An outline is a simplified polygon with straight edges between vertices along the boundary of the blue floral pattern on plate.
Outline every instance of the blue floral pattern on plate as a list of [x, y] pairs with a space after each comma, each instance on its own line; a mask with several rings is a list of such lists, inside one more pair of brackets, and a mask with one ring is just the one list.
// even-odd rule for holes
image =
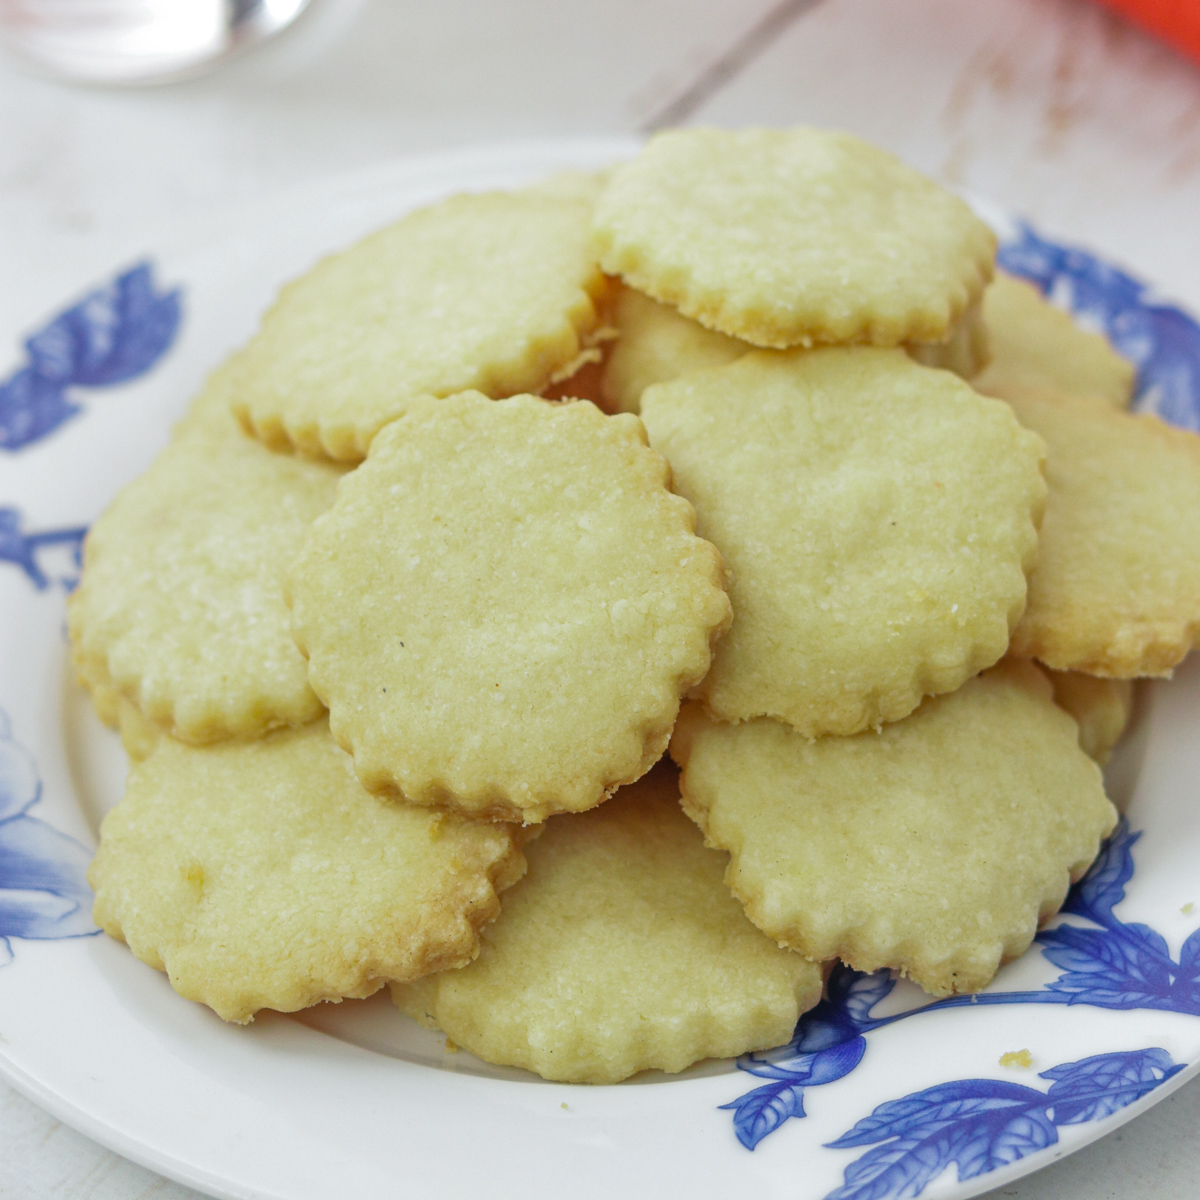
[[0, 449], [15, 452], [43, 439], [82, 410], [69, 394], [72, 389], [106, 388], [129, 381], [149, 371], [174, 343], [182, 317], [182, 290], [160, 290], [155, 284], [152, 265], [145, 261], [117, 276], [112, 282], [89, 293], [25, 340], [26, 363], [0, 383]]
[[29, 813], [41, 796], [41, 782], [32, 756], [11, 737], [11, 725], [7, 714], [0, 710], [0, 967], [13, 958], [11, 939], [52, 939], [85, 936], [98, 932], [90, 919], [92, 895], [85, 875], [92, 851]]
[[991, 1079], [970, 1079], [934, 1086], [881, 1105], [828, 1147], [832, 1149], [874, 1146], [845, 1169], [843, 1185], [827, 1195], [826, 1200], [893, 1200], [915, 1196], [952, 1164], [956, 1164], [959, 1183], [1009, 1165], [1057, 1143], [1059, 1126], [1102, 1119], [1137, 1101], [1182, 1069], [1162, 1048], [1107, 1053], [1064, 1064], [1040, 1073], [1039, 1077], [1053, 1081], [1046, 1092], [1007, 1081]]
[[56, 547], [64, 548], [68, 553], [68, 567], [65, 573], [57, 575], [53, 580], [69, 591], [76, 585], [81, 568], [82, 546], [88, 527], [81, 526], [30, 533], [22, 532], [22, 514], [14, 507], [0, 507], [0, 562], [7, 562], [23, 570], [31, 584], [39, 590], [47, 589], [52, 581], [47, 569], [39, 560], [43, 551]]

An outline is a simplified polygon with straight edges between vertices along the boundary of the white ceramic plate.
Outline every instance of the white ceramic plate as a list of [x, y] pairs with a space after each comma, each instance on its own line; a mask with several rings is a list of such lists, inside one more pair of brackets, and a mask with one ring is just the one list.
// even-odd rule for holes
[[[571, 1087], [484, 1065], [403, 1019], [382, 996], [234, 1027], [172, 993], [164, 978], [91, 929], [83, 874], [102, 814], [120, 797], [125, 759], [69, 680], [62, 614], [83, 527], [149, 462], [206, 371], [248, 336], [279, 284], [328, 252], [417, 205], [458, 190], [514, 186], [560, 167], [601, 165], [634, 149], [629, 142], [572, 142], [502, 147], [396, 164], [215, 223], [190, 244], [152, 248], [152, 267], [122, 274], [23, 343], [6, 330], [0, 380], [0, 940], [0, 1073], [60, 1119], [134, 1160], [215, 1196], [306, 1199], [371, 1193], [440, 1197], [764, 1196], [802, 1200], [975, 1195], [1073, 1151], [1158, 1101], [1200, 1066], [1200, 878], [1200, 805], [1196, 805], [1200, 666], [1143, 692], [1136, 724], [1109, 773], [1139, 840], [1123, 832], [1043, 944], [1003, 970], [985, 997], [936, 1005], [887, 977], [838, 973], [829, 999], [802, 1023], [792, 1047], [748, 1062], [704, 1063], [676, 1078], [650, 1073], [618, 1087]], [[1143, 400], [1179, 422], [1200, 426], [1200, 328], [1123, 274], [992, 213], [1006, 240], [1005, 261], [1111, 335], [1142, 364]], [[1000, 1066], [1001, 1055], [1024, 1049], [1034, 1066]]]

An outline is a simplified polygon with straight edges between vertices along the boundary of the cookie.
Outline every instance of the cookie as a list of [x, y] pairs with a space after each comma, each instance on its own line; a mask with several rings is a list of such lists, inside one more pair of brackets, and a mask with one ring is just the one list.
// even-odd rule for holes
[[147, 720], [136, 705], [105, 683], [92, 680], [83, 682], [97, 714], [103, 722], [119, 732], [123, 747], [132, 761], [140, 761], [148, 757], [164, 734], [160, 727]]
[[1118, 407], [1127, 408], [1132, 398], [1136, 375], [1134, 364], [1119, 355], [1102, 335], [1082, 329], [1069, 315], [1048, 302], [1034, 285], [1000, 272], [984, 294], [983, 313], [991, 350], [991, 362], [972, 382], [981, 392], [1000, 394], [1010, 386], [1046, 386], [1077, 394], [1103, 397]]
[[551, 1080], [611, 1084], [647, 1068], [675, 1072], [704, 1057], [726, 1057], [787, 1042], [799, 1015], [820, 999], [821, 969], [774, 943], [752, 926], [721, 881], [727, 857], [705, 848], [699, 834], [681, 813], [676, 773], [665, 764], [591, 813], [550, 819], [541, 838], [527, 848], [529, 875], [506, 896], [502, 917], [484, 932], [480, 957], [468, 967], [391, 988], [401, 1009], [489, 1062], [525, 1067]]
[[782, 723], [762, 719], [740, 725], [716, 724], [696, 705], [685, 706], [671, 744], [671, 755], [683, 766], [683, 804], [712, 846], [733, 851], [726, 880], [753, 922], [769, 936], [816, 961], [838, 957], [859, 971], [895, 968], [935, 995], [978, 990], [988, 983], [1002, 961], [1024, 952], [1039, 924], [1060, 908], [1071, 880], [1083, 874], [1117, 817], [1104, 793], [1099, 769], [1079, 748], [1074, 721], [1053, 704], [1051, 685], [1032, 664], [1008, 660], [947, 696], [929, 699], [907, 720], [848, 738], [807, 739]]
[[746, 343], [709, 329], [634, 289], [623, 286], [618, 294], [614, 308], [614, 321], [618, 336], [602, 368], [601, 394], [608, 411], [639, 413], [641, 394], [651, 385], [672, 380], [694, 371], [730, 363], [754, 348]]
[[109, 935], [126, 942], [139, 959], [166, 973], [179, 994], [208, 1005], [227, 1021], [247, 1022], [261, 1007], [289, 1012], [326, 1000], [368, 996], [389, 980], [404, 980], [469, 962], [479, 950], [479, 929], [499, 912], [497, 893], [524, 874], [519, 832], [507, 826], [480, 824], [371, 796], [363, 790], [322, 720], [300, 729], [277, 732], [260, 741], [196, 748], [165, 738], [145, 761], [132, 767], [125, 797], [105, 819], [89, 880], [96, 894], [94, 919]]
[[951, 691], [1002, 656], [1025, 601], [1025, 573], [1032, 564], [1045, 488], [1040, 472], [1042, 441], [1021, 428], [1003, 404], [979, 396], [952, 374], [919, 366], [898, 350], [855, 347], [779, 353], [755, 351], [733, 363], [650, 388], [642, 397], [642, 416], [654, 447], [671, 463], [676, 489], [696, 507], [699, 533], [718, 547], [731, 572], [732, 628], [717, 648], [711, 672], [693, 692], [721, 719], [738, 721], [765, 715], [786, 721], [806, 735], [847, 734], [908, 715], [925, 695]]
[[933, 368], [949, 370], [965, 380], [973, 381], [990, 362], [992, 354], [988, 330], [984, 322], [981, 305], [977, 300], [960, 318], [944, 341], [933, 343], [908, 343], [904, 348], [916, 361]]
[[611, 168], [592, 170], [570, 168], [558, 171], [524, 188], [524, 194], [582, 201], [593, 204], [605, 186], [611, 174]]
[[1079, 727], [1079, 741], [1083, 750], [1101, 766], [1105, 765], [1129, 722], [1133, 707], [1133, 683], [1129, 680], [1100, 678], [1073, 671], [1063, 672], [1047, 670], [1054, 692], [1055, 703], [1071, 715]]
[[604, 270], [710, 328], [764, 348], [863, 341], [883, 345], [942, 341], [991, 279], [996, 238], [962, 201], [885, 152], [846, 134], [797, 127], [786, 131], [693, 129], [668, 131], [654, 136], [634, 161], [617, 167], [595, 205], [594, 243]]
[[227, 377], [222, 374], [206, 390], [147, 473], [124, 490], [93, 526], [85, 543], [83, 575], [67, 606], [72, 654], [81, 681], [92, 691], [107, 689], [124, 698], [150, 724], [186, 742], [205, 743], [229, 737], [254, 737], [276, 726], [304, 724], [323, 711], [308, 683], [306, 665], [291, 639], [290, 617], [283, 598], [283, 578], [315, 517], [330, 507], [341, 469], [271, 452], [243, 434], [224, 405]]
[[1038, 659], [1056, 669], [1120, 678], [1167, 675], [1200, 640], [1200, 525], [1190, 517], [1200, 510], [1200, 435], [1169, 426], [1152, 416], [1132, 416], [1103, 399], [1016, 386], [1003, 389], [1020, 422], [1044, 437], [1049, 447], [1046, 470], [1049, 492], [1036, 569], [1031, 576], [1028, 607], [1013, 635], [1012, 653]]
[[332, 257], [284, 288], [243, 355], [234, 410], [246, 429], [272, 447], [295, 447], [307, 454], [347, 461], [361, 461], [375, 433], [421, 395], [445, 396], [473, 388], [495, 397], [534, 391], [573, 372], [599, 319], [596, 305], [608, 287], [587, 245], [591, 204], [580, 198], [528, 193], [460, 195], [421, 210]]
[[[726, 365], [753, 349], [751, 345], [709, 329], [631, 288], [621, 288], [614, 307], [614, 321], [618, 337], [601, 369], [600, 402], [608, 411], [640, 413], [640, 398], [646, 388], [709, 367]], [[904, 346], [909, 355], [926, 366], [951, 370], [965, 379], [974, 376], [988, 360], [987, 339], [977, 305], [972, 307], [957, 324], [946, 342]]]
[[730, 619], [721, 560], [713, 547], [695, 535], [691, 505], [669, 491], [666, 463], [646, 446], [643, 427], [633, 416], [606, 417], [590, 403], [555, 405], [527, 395], [497, 402], [469, 392], [455, 398], [414, 402], [408, 414], [379, 434], [366, 463], [344, 481], [333, 509], [316, 523], [291, 575], [294, 635], [309, 660], [311, 686], [330, 708], [332, 729], [368, 789], [489, 818], [536, 822], [555, 812], [585, 810], [648, 770], [665, 748], [682, 694], [707, 672], [713, 643]]

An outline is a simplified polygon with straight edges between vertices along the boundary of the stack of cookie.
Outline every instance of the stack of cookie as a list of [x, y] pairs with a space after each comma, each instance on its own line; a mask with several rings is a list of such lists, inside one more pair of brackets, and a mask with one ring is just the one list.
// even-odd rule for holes
[[93, 527], [69, 621], [78, 675], [135, 760], [126, 797], [106, 820], [92, 873], [98, 924], [230, 1021], [391, 988], [400, 1008], [484, 1057], [566, 1080], [600, 1082], [779, 1044], [820, 994], [822, 963], [897, 969], [936, 995], [980, 989], [1058, 907], [1116, 821], [1098, 770], [1130, 712], [1129, 678], [1169, 672], [1200, 636], [1200, 535], [1174, 515], [1200, 502], [1200, 439], [1127, 414], [1131, 368], [1017, 281], [992, 278], [994, 237], [963, 203], [882, 152], [848, 136], [805, 130], [665, 133], [611, 174], [562, 176], [522, 193], [457, 197], [419, 212], [325, 262], [284, 290], [254, 339], [215, 374], [157, 461]]

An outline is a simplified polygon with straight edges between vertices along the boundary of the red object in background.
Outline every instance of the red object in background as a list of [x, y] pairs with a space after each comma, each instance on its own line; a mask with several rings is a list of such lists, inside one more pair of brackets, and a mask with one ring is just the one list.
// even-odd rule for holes
[[1194, 59], [1200, 62], [1200, 0], [1100, 0], [1103, 4], [1169, 41]]

